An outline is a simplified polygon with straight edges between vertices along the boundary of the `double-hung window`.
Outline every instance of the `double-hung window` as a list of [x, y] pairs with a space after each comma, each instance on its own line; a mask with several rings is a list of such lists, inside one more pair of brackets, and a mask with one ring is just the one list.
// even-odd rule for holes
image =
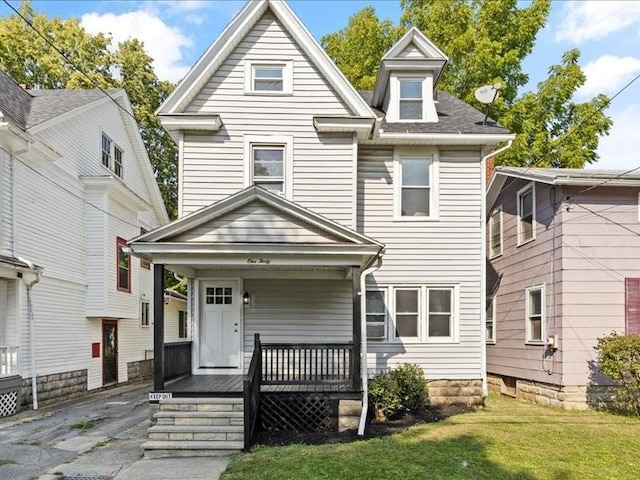
[[103, 132], [102, 137], [101, 151], [102, 165], [111, 170], [114, 174], [120, 178], [123, 178], [123, 170], [124, 166], [123, 161], [124, 154], [123, 150], [119, 147], [107, 136]]
[[293, 77], [293, 62], [289, 60], [279, 61], [275, 61], [247, 60], [245, 64], [245, 93], [251, 94], [272, 95], [283, 95], [292, 93]]
[[395, 338], [418, 338], [420, 335], [420, 320], [421, 316], [420, 307], [420, 288], [396, 288], [394, 292], [395, 294]]
[[187, 312], [182, 310], [181, 309], [178, 313], [178, 321], [178, 338], [183, 339], [187, 338], [187, 331], [188, 333], [187, 324]]
[[386, 334], [387, 313], [386, 304], [386, 291], [382, 290], [368, 290], [366, 293], [366, 318], [367, 338], [372, 339], [386, 339]]
[[448, 338], [452, 337], [453, 325], [453, 289], [449, 288], [428, 288], [428, 316], [427, 320], [428, 326], [428, 337], [433, 338]]
[[485, 320], [486, 330], [486, 337], [485, 339], [487, 343], [495, 343], [495, 324], [496, 326], [495, 317], [496, 313], [495, 306], [495, 296], [490, 296], [492, 297], [487, 297], [486, 304], [486, 316]]
[[530, 287], [526, 289], [526, 339], [527, 343], [542, 343], [544, 339], [545, 321], [544, 308], [545, 310], [544, 299], [544, 285]]
[[491, 214], [489, 222], [489, 259], [502, 255], [502, 207], [498, 207]]
[[149, 302], [144, 301], [142, 302], [141, 303], [141, 326], [146, 327], [148, 327], [150, 323], [149, 320], [150, 308]]
[[126, 240], [120, 237], [117, 237], [117, 280], [117, 290], [131, 293], [131, 287], [130, 283], [131, 275], [131, 258], [129, 253], [125, 251], [126, 245]]
[[517, 226], [518, 244], [520, 245], [534, 239], [535, 237], [535, 192], [533, 184], [531, 184], [518, 191], [517, 196], [518, 225]]
[[284, 174], [285, 146], [281, 145], [252, 145], [252, 152], [253, 183], [273, 192], [283, 193], [284, 189]]
[[400, 218], [414, 218], [435, 217], [434, 192], [433, 180], [434, 162], [432, 156], [420, 157], [406, 157], [400, 156], [397, 163], [398, 167], [397, 169], [399, 184], [397, 188], [396, 211], [396, 216]]
[[399, 120], [423, 120], [423, 79], [417, 78], [403, 78], [398, 80], [399, 82], [399, 95], [398, 116]]

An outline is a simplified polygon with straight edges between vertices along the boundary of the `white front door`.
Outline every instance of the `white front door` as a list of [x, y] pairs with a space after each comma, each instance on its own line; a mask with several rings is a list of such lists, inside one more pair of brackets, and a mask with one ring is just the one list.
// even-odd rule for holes
[[241, 330], [241, 298], [239, 292], [239, 282], [233, 281], [205, 281], [201, 282], [199, 358], [201, 368], [240, 368], [242, 331]]

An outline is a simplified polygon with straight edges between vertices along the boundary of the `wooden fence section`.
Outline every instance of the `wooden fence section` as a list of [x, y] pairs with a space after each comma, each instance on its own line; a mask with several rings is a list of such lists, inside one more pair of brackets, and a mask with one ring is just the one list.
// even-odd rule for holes
[[184, 342], [166, 343], [164, 346], [164, 378], [167, 380], [190, 374], [192, 366], [192, 341], [186, 341]]

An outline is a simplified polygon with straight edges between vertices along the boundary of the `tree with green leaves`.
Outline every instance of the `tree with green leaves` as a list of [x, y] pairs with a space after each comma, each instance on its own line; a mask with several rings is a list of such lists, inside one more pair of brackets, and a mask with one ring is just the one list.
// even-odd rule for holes
[[177, 217], [177, 147], [171, 138], [160, 126], [154, 112], [174, 88], [172, 83], [158, 80], [152, 66], [152, 58], [145, 52], [143, 44], [137, 40], [128, 40], [119, 44], [116, 52], [109, 52], [110, 37], [103, 34], [91, 35], [84, 30], [77, 19], [50, 18], [35, 11], [28, 0], [20, 4], [19, 13], [39, 32], [50, 41], [45, 40], [18, 15], [11, 15], [0, 19], [0, 67], [18, 83], [32, 88], [63, 89], [123, 88], [127, 92], [158, 182], [170, 218]]
[[[449, 57], [450, 61], [438, 85], [439, 89], [446, 91], [479, 109], [483, 108], [473, 96], [479, 86], [500, 82], [503, 87], [497, 100], [491, 109], [492, 117], [518, 135], [512, 147], [496, 159], [501, 164], [531, 166], [581, 167], [596, 160], [599, 137], [609, 132], [611, 121], [603, 112], [609, 100], [603, 94], [585, 103], [573, 102], [574, 93], [584, 84], [585, 78], [578, 64], [579, 52], [573, 49], [564, 55], [560, 64], [550, 68], [549, 77], [539, 84], [537, 91], [518, 95], [519, 90], [528, 83], [529, 77], [522, 69], [522, 61], [534, 48], [536, 36], [548, 19], [550, 0], [533, 0], [529, 5], [519, 8], [517, 0], [401, 0], [402, 15], [400, 25], [395, 27], [388, 20], [380, 21], [372, 7], [367, 7], [354, 15], [343, 30], [322, 37], [322, 45], [357, 89], [371, 89], [375, 83], [376, 69], [389, 45], [411, 27], [416, 26]], [[365, 50], [370, 57], [367, 63], [362, 62], [360, 50], [365, 43], [372, 46]]]

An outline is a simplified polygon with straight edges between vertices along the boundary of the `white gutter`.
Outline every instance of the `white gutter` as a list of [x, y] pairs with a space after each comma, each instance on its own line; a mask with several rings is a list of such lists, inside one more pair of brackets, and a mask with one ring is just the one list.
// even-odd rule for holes
[[486, 364], [487, 359], [486, 344], [486, 338], [484, 338], [486, 334], [486, 309], [484, 304], [487, 295], [486, 286], [487, 281], [486, 278], [486, 220], [485, 222], [486, 208], [487, 189], [486, 181], [486, 163], [489, 158], [494, 157], [512, 147], [513, 140], [510, 139], [506, 145], [483, 156], [481, 160], [481, 166], [483, 170], [481, 173], [482, 191], [482, 202], [481, 233], [482, 239], [481, 268], [481, 310], [480, 308], [481, 320], [480, 329], [482, 341], [481, 342], [481, 367], [482, 389], [482, 398], [488, 397], [487, 373]]
[[33, 286], [38, 283], [41, 279], [42, 270], [35, 267], [31, 261], [17, 256], [18, 260], [28, 265], [31, 270], [35, 272], [36, 278], [26, 285], [27, 297], [27, 311], [29, 324], [30, 340], [30, 352], [31, 374], [33, 410], [38, 410], [37, 377], [36, 371], [35, 348], [35, 331], [33, 311], [33, 305], [31, 291]]
[[358, 432], [359, 437], [365, 434], [364, 433], [368, 411], [368, 377], [367, 354], [366, 314], [366, 276], [367, 276], [380, 268], [382, 261], [382, 253], [378, 253], [376, 265], [364, 270], [361, 274], [360, 278], [361, 324], [361, 370], [362, 378], [363, 400]]

